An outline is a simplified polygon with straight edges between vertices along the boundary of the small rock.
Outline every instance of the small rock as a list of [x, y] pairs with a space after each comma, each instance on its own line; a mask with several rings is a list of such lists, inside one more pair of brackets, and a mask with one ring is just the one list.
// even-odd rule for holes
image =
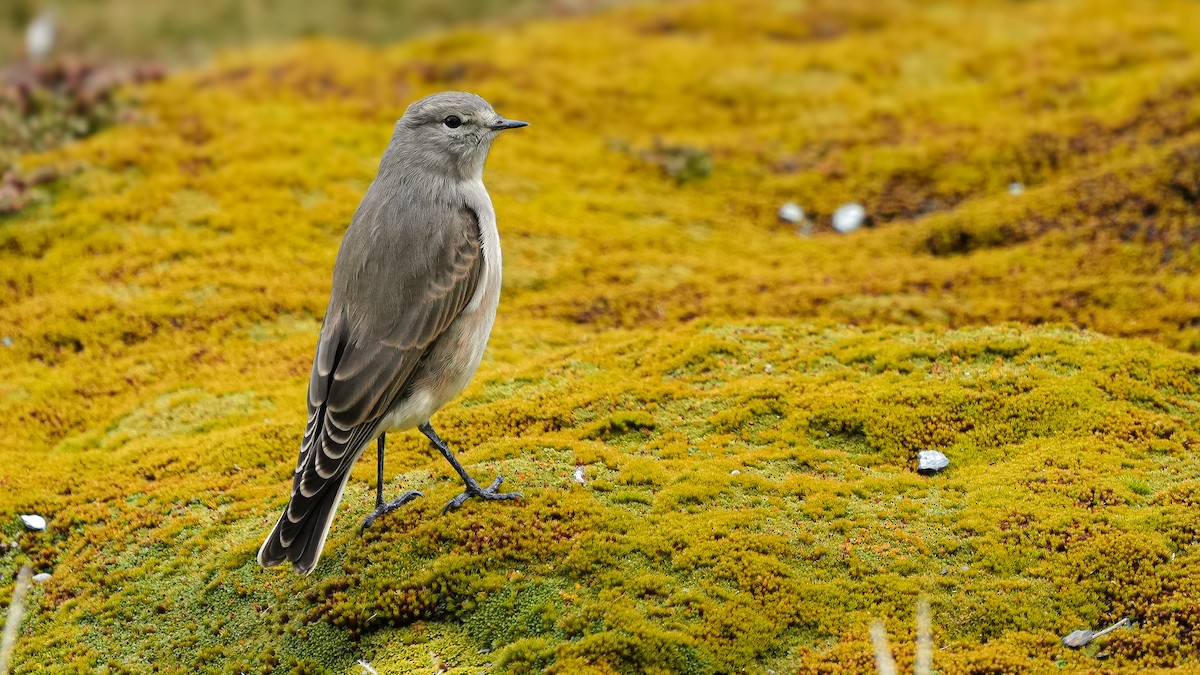
[[19, 516], [27, 529], [35, 531], [41, 531], [45, 529], [47, 524], [45, 518], [39, 515], [33, 514], [26, 514]]
[[32, 60], [41, 61], [49, 55], [54, 46], [56, 30], [55, 16], [50, 12], [43, 12], [30, 23], [26, 31], [26, 52]]
[[1084, 629], [1074, 631], [1063, 638], [1062, 639], [1063, 644], [1069, 648], [1078, 649], [1090, 643], [1094, 635], [1094, 631]]
[[918, 453], [918, 471], [922, 473], [934, 473], [943, 469], [949, 465], [949, 460], [944, 454], [939, 451], [933, 450], [923, 450]]
[[1014, 196], [1018, 196], [1024, 193], [1025, 188], [1023, 184], [1016, 181], [1012, 181], [1008, 186], [1008, 191], [1010, 195]]
[[764, 373], [768, 374], [772, 374], [773, 372], [773, 368], [772, 364], [767, 363], [764, 367]]
[[578, 466], [574, 473], [573, 480], [578, 483], [582, 485], [585, 483], [584, 476], [584, 472], [585, 470], [583, 466]]
[[834, 212], [832, 219], [833, 228], [840, 233], [847, 234], [859, 229], [865, 221], [866, 215], [865, 207], [857, 203], [849, 203], [841, 206]]
[[13, 339], [9, 336], [3, 336], [0, 340], [0, 345], [7, 347], [12, 347], [13, 343]]
[[33, 576], [32, 579], [35, 582], [42, 583], [50, 579], [52, 575], [50, 573], [42, 572], [44, 573], [39, 573]]
[[793, 202], [788, 202], [781, 206], [778, 212], [779, 221], [794, 225], [796, 234], [803, 237], [811, 236], [813, 227], [812, 221], [808, 219], [803, 209], [798, 205]]
[[778, 214], [778, 218], [782, 221], [794, 224], [802, 223], [806, 218], [805, 212], [800, 206], [790, 201], [783, 204], [779, 209]]
[[736, 476], [741, 474], [740, 470], [735, 469], [730, 472], [731, 477], [732, 476]]

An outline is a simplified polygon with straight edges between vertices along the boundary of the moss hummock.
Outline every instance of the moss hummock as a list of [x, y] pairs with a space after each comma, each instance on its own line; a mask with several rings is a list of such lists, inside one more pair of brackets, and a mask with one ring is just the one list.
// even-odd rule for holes
[[[17, 673], [62, 663], [63, 670], [126, 672], [356, 671], [361, 658], [381, 672], [635, 672], [860, 672], [871, 667], [867, 624], [884, 618], [902, 668], [911, 668], [914, 600], [925, 593], [933, 604], [936, 667], [947, 673], [1196, 667], [1200, 660], [1200, 424], [1200, 319], [1196, 206], [1200, 195], [1200, 43], [1196, 2], [1162, 3], [1152, 12], [1120, 2], [848, 3], [711, 2], [633, 8], [488, 32], [459, 31], [384, 50], [320, 41], [240, 53], [147, 89], [139, 120], [24, 164], [83, 166], [42, 202], [0, 222], [0, 339], [0, 475], [1, 555], [3, 599], [22, 560], [54, 576], [35, 588], [17, 652]], [[478, 478], [500, 473], [527, 499], [437, 514], [458, 488], [454, 474], [416, 433], [390, 435], [387, 493], [416, 488], [428, 495], [357, 536], [357, 525], [372, 507], [374, 466], [358, 466], [314, 575], [258, 569], [253, 555], [284, 501], [304, 417], [303, 394], [337, 243], [405, 103], [444, 88], [473, 90], [532, 127], [497, 143], [486, 176], [499, 216], [506, 266], [501, 312], [480, 375], [434, 422]], [[1061, 647], [1060, 636], [1129, 616], [1135, 624], [1078, 653]], [[844, 237], [831, 231], [830, 213], [849, 200], [863, 202], [874, 226]], [[778, 205], [796, 200], [816, 223], [809, 238], [776, 221]], [[951, 467], [932, 477], [915, 473], [915, 454], [925, 448], [947, 453]], [[23, 533], [16, 513], [45, 514], [48, 532]]]

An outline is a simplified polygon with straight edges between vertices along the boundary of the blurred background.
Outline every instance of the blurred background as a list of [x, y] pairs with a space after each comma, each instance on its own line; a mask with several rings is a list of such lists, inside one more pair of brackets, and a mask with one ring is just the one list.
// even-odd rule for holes
[[617, 4], [617, 0], [236, 0], [144, 2], [140, 0], [6, 0], [0, 7], [0, 215], [16, 212], [31, 202], [31, 188], [56, 177], [52, 170], [22, 176], [15, 165], [19, 155], [51, 149], [127, 118], [133, 106], [117, 100], [116, 92], [124, 85], [160, 79], [167, 70], [205, 62], [219, 50], [316, 37], [342, 38], [373, 44], [382, 44], [459, 25], [516, 21], [538, 16], [573, 16]]
[[141, 0], [59, 0], [53, 3], [31, 0], [5, 0], [0, 11], [0, 58], [10, 62], [24, 55], [27, 28], [40, 16], [52, 15], [57, 25], [56, 51], [85, 57], [121, 60], [151, 60], [172, 65], [204, 59], [217, 49], [249, 43], [284, 41], [303, 37], [330, 36], [381, 43], [466, 22], [528, 18], [532, 16], [575, 14], [614, 4], [616, 0], [214, 0], [199, 2], [172, 0], [149, 2]]

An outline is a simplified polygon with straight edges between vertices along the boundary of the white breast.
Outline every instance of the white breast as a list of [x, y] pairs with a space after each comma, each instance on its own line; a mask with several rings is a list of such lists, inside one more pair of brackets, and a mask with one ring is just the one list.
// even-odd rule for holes
[[410, 395], [398, 404], [384, 419], [385, 429], [408, 429], [428, 421], [433, 414], [465, 388], [480, 364], [497, 311], [502, 279], [502, 265], [500, 243], [493, 207], [481, 180], [468, 186], [468, 203], [478, 215], [482, 239], [483, 265], [476, 290], [465, 308], [436, 342], [421, 371], [414, 374], [414, 382]]
[[[470, 203], [478, 216], [481, 234], [483, 255], [483, 270], [475, 293], [462, 314], [468, 314], [483, 310], [492, 315], [488, 322], [488, 332], [497, 308], [502, 277], [502, 260], [500, 244], [495, 214], [490, 198], [481, 180], [473, 182], [470, 186]], [[485, 333], [484, 342], [488, 339]]]

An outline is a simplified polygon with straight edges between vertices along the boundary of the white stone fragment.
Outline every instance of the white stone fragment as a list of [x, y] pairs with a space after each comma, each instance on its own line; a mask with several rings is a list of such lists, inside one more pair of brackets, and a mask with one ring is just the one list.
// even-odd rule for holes
[[923, 450], [918, 453], [918, 471], [925, 472], [936, 472], [945, 468], [950, 464], [949, 460], [944, 454], [939, 451], [933, 450]]
[[33, 582], [42, 583], [50, 579], [52, 575], [50, 573], [42, 572], [44, 573], [39, 573], [33, 576], [32, 578]]
[[865, 208], [860, 204], [856, 203], [850, 203], [840, 206], [834, 213], [832, 219], [833, 228], [840, 233], [847, 234], [859, 229], [865, 221], [866, 215]]
[[28, 25], [26, 32], [26, 50], [29, 57], [35, 61], [40, 61], [48, 57], [54, 46], [56, 30], [56, 23], [53, 13], [47, 11], [40, 14]]
[[790, 201], [783, 204], [779, 209], [778, 216], [781, 221], [796, 224], [803, 222], [806, 217], [803, 208], [793, 202]]
[[20, 516], [23, 523], [28, 530], [41, 531], [45, 529], [47, 524], [45, 518], [39, 515], [33, 514], [24, 514]]
[[1015, 181], [1008, 184], [1008, 191], [1010, 195], [1014, 196], [1018, 196], [1024, 193], [1025, 187], [1022, 183]]
[[581, 485], [585, 484], [584, 473], [585, 469], [582, 465], [576, 468], [574, 473], [573, 480]]

